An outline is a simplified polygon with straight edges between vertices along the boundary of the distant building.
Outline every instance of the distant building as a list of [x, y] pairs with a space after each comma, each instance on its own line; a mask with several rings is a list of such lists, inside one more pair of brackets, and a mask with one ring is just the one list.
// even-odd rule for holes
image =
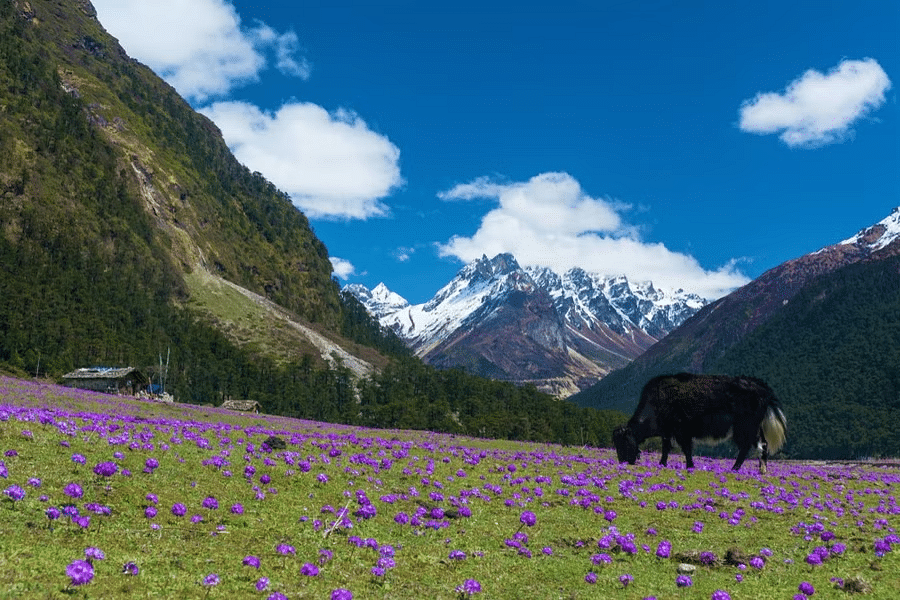
[[226, 399], [221, 405], [220, 407], [226, 409], [238, 411], [258, 413], [260, 412], [260, 405], [257, 401], [251, 400], [238, 400]]
[[92, 367], [78, 369], [63, 376], [62, 382], [64, 386], [113, 394], [134, 395], [146, 389], [149, 384], [148, 378], [134, 367]]

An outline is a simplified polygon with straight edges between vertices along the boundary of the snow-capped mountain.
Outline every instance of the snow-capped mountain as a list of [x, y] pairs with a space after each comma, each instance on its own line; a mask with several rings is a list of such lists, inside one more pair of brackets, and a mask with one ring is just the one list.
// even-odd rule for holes
[[705, 302], [697, 296], [683, 292], [667, 293], [648, 283], [630, 283], [624, 276], [604, 277], [576, 268], [560, 275], [547, 268], [520, 266], [511, 254], [501, 254], [490, 260], [485, 256], [466, 266], [426, 304], [412, 305], [382, 284], [370, 291], [359, 285], [346, 286], [385, 327], [389, 327], [427, 363], [442, 367], [460, 367], [493, 378], [532, 383], [543, 390], [565, 397], [595, 382], [611, 370], [623, 366], [700, 309]]
[[875, 251], [880, 250], [886, 247], [896, 240], [900, 238], [900, 207], [896, 207], [889, 216], [870, 227], [863, 229], [854, 236], [843, 241], [838, 245], [847, 246], [857, 246], [864, 247], [870, 251]]

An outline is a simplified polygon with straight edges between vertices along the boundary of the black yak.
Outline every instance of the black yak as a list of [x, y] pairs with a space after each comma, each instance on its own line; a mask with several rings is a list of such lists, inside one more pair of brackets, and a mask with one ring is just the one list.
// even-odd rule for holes
[[758, 444], [760, 452], [759, 471], [765, 473], [769, 451], [775, 453], [785, 442], [786, 421], [777, 399], [767, 384], [756, 378], [682, 373], [655, 377], [644, 386], [636, 411], [627, 424], [619, 427], [612, 433], [619, 461], [634, 464], [639, 456], [639, 444], [650, 437], [662, 436], [662, 454], [660, 464], [666, 466], [673, 436], [685, 454], [687, 468], [693, 468], [692, 449], [693, 440], [716, 442], [731, 438], [740, 450], [732, 469], [738, 471], [745, 460], [751, 447]]

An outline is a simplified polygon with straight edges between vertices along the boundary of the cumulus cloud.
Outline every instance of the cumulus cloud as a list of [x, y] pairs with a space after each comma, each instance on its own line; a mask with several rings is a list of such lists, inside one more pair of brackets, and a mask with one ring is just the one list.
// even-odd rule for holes
[[706, 270], [691, 256], [671, 251], [662, 244], [644, 241], [640, 237], [640, 228], [627, 223], [623, 216], [631, 207], [616, 201], [589, 197], [573, 177], [565, 173], [543, 173], [525, 182], [501, 183], [485, 177], [438, 194], [443, 200], [495, 199], [498, 205], [484, 216], [478, 229], [471, 237], [455, 236], [437, 247], [441, 255], [469, 262], [485, 255], [490, 257], [503, 252], [511, 252], [522, 265], [546, 266], [561, 274], [576, 265], [588, 271], [609, 275], [625, 275], [632, 281], [651, 281], [659, 288], [673, 290], [682, 288], [709, 299], [717, 298], [750, 281], [738, 270], [735, 260], [716, 270]]
[[758, 134], [780, 133], [780, 139], [790, 147], [812, 148], [843, 141], [852, 134], [852, 125], [885, 103], [885, 92], [892, 86], [888, 76], [875, 60], [867, 58], [862, 60], [844, 60], [826, 74], [811, 69], [789, 84], [783, 93], [769, 92], [759, 94], [741, 104], [739, 126], [742, 131]]
[[356, 274], [355, 266], [348, 260], [336, 257], [328, 257], [332, 265], [334, 275], [339, 278], [345, 280]]
[[387, 214], [387, 207], [379, 200], [403, 183], [399, 167], [399, 149], [385, 137], [369, 129], [365, 122], [354, 113], [344, 110], [329, 112], [317, 105], [309, 103], [286, 104], [274, 112], [266, 112], [253, 105], [243, 102], [232, 101], [215, 103], [199, 110], [218, 125], [236, 157], [251, 169], [260, 171], [279, 188], [288, 193], [295, 204], [312, 218], [364, 218]]
[[94, 0], [100, 22], [119, 39], [129, 54], [144, 62], [185, 97], [202, 106], [198, 110], [217, 123], [226, 142], [240, 162], [259, 172], [292, 197], [294, 204], [312, 218], [365, 218], [387, 214], [388, 210], [381, 200], [403, 183], [399, 166], [399, 149], [385, 137], [371, 130], [357, 114], [344, 109], [329, 111], [312, 103], [292, 102], [271, 113], [245, 102], [224, 101], [235, 88], [258, 80], [271, 61], [281, 73], [307, 80], [312, 66], [302, 55], [299, 39], [293, 31], [281, 33], [261, 22], [245, 28], [232, 4], [224, 0]]
[[242, 26], [240, 18], [232, 5], [221, 0], [94, 0], [100, 23], [118, 39], [128, 53], [146, 64], [175, 88], [183, 97], [199, 102], [227, 95], [233, 88], [258, 80], [260, 72], [268, 66], [268, 54], [274, 54], [277, 68], [287, 74], [308, 79], [310, 72], [309, 62], [301, 56], [297, 36], [294, 32], [279, 33], [261, 22], [252, 27]]

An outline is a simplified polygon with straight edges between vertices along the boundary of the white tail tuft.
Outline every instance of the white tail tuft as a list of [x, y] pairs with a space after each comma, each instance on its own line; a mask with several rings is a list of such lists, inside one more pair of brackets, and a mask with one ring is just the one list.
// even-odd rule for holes
[[783, 445], [786, 439], [786, 419], [783, 413], [779, 408], [770, 406], [761, 424], [762, 431], [768, 446], [768, 453], [773, 454], [779, 450]]

